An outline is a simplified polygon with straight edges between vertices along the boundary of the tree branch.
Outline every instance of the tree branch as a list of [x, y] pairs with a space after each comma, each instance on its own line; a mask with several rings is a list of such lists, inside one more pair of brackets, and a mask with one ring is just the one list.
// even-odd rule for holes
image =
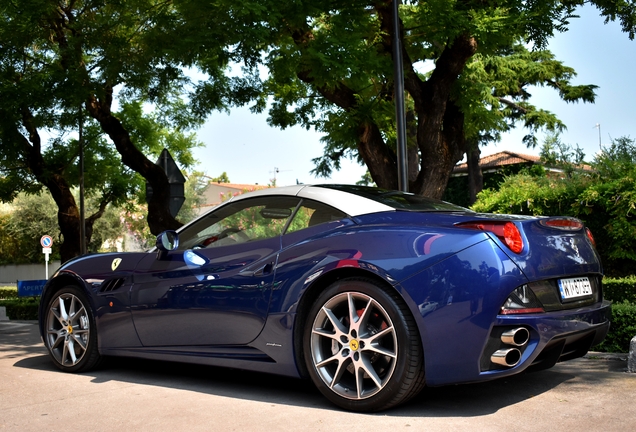
[[512, 101], [509, 100], [502, 97], [498, 97], [497, 99], [502, 103], [516, 110], [521, 112], [523, 114], [527, 114], [528, 110]]

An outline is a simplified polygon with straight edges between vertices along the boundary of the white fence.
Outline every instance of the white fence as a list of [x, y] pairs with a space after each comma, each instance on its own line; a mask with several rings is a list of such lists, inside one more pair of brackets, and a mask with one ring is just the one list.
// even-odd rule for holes
[[[5, 284], [15, 284], [17, 280], [36, 280], [45, 279], [45, 263], [40, 264], [5, 265], [0, 266], [0, 285]], [[60, 261], [50, 261], [48, 271], [50, 277], [61, 265]]]

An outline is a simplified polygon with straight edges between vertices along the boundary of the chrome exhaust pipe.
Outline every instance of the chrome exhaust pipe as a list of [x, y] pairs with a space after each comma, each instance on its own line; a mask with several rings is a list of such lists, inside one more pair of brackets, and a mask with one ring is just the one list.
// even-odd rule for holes
[[526, 344], [529, 340], [530, 336], [529, 332], [524, 326], [504, 332], [501, 336], [501, 341], [506, 344], [516, 346], [522, 346]]
[[499, 349], [491, 355], [491, 360], [493, 363], [508, 367], [512, 367], [516, 366], [519, 362], [521, 358], [521, 353], [519, 349], [515, 348]]

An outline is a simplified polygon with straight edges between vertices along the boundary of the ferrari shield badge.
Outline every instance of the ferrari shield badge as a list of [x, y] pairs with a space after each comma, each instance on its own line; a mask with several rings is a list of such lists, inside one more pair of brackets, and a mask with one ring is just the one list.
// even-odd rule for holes
[[121, 258], [116, 258], [112, 261], [111, 268], [114, 272], [115, 271], [117, 267], [118, 267], [122, 260]]

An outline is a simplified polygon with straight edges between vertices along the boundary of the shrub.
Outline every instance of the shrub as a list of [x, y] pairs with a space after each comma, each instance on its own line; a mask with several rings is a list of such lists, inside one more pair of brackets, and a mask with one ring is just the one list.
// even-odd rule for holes
[[593, 349], [604, 352], [629, 352], [630, 341], [636, 334], [636, 304], [625, 302], [613, 304], [612, 309], [611, 327], [606, 339], [599, 345]]
[[14, 299], [0, 300], [0, 306], [5, 306], [7, 315], [10, 320], [38, 320], [38, 310], [40, 299], [38, 298], [12, 298]]
[[623, 278], [603, 278], [604, 299], [613, 301], [612, 312], [611, 326], [607, 337], [603, 343], [593, 349], [605, 352], [628, 352], [631, 339], [636, 335], [636, 275]]
[[627, 301], [633, 304], [636, 304], [636, 275], [623, 278], [603, 278], [603, 285], [604, 297], [609, 300], [613, 301], [616, 303]]
[[0, 288], [0, 300], [5, 299], [10, 299], [17, 298], [18, 296], [17, 292], [17, 288], [13, 287], [9, 288], [10, 287], [4, 287]]

